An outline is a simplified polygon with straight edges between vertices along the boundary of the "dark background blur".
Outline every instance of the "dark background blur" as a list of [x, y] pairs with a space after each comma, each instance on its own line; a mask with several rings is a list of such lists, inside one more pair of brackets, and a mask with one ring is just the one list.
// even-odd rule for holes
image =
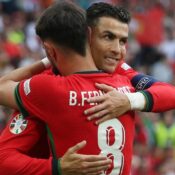
[[[104, 0], [103, 2], [112, 3], [126, 7], [132, 13], [132, 20], [130, 24], [130, 30], [129, 41], [127, 47], [127, 53], [126, 62], [139, 71], [153, 76], [159, 80], [175, 84], [175, 4], [175, 0]], [[0, 0], [0, 76], [16, 68], [30, 64], [44, 57], [44, 52], [35, 34], [35, 20], [42, 10], [49, 6], [55, 0]], [[132, 175], [175, 175], [175, 111], [174, 110], [159, 114], [149, 113], [138, 113], [136, 124], [136, 129], [132, 167]], [[10, 109], [0, 106], [0, 131], [2, 131], [12, 112]], [[85, 9], [91, 4], [95, 2], [101, 2], [98, 0], [71, 0]]]

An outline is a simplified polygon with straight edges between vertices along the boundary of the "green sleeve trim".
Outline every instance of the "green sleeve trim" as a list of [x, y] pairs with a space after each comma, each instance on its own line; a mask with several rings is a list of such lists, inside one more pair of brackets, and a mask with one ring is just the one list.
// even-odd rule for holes
[[146, 105], [144, 110], [141, 111], [145, 112], [151, 112], [153, 108], [154, 101], [153, 100], [152, 94], [145, 90], [141, 91], [138, 91], [143, 94], [146, 100]]
[[52, 175], [58, 175], [59, 174], [58, 169], [58, 160], [53, 158], [52, 161]]
[[15, 99], [19, 108], [20, 111], [24, 117], [30, 116], [29, 115], [29, 114], [25, 108], [24, 107], [22, 103], [22, 101], [19, 94], [19, 84], [18, 84], [15, 89], [15, 90], [14, 94], [15, 92], [14, 96], [15, 94]]
[[57, 159], [55, 146], [53, 137], [51, 132], [48, 126], [46, 124], [47, 132], [49, 139], [51, 147], [52, 154], [54, 159]]
[[48, 126], [46, 124], [47, 132], [49, 139], [51, 148], [52, 156], [53, 154], [52, 169], [52, 174], [55, 175], [61, 175], [61, 168], [60, 159], [57, 159], [55, 146], [53, 137], [51, 132]]
[[60, 163], [61, 159], [58, 159], [58, 175], [61, 175], [61, 161]]

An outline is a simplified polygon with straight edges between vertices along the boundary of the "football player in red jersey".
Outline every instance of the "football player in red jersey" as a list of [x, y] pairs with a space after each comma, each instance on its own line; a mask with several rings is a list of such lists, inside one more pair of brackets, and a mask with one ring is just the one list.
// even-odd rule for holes
[[[108, 174], [129, 174], [131, 164], [132, 148], [134, 125], [134, 112], [130, 111], [122, 117], [118, 119], [111, 119], [98, 126], [88, 122], [82, 112], [89, 106], [86, 101], [89, 97], [103, 94], [94, 85], [95, 82], [105, 82], [119, 90], [130, 93], [135, 91], [128, 78], [117, 74], [111, 75], [97, 69], [90, 52], [88, 42], [88, 27], [86, 21], [85, 15], [81, 9], [71, 3], [61, 2], [51, 6], [42, 14], [37, 23], [36, 28], [36, 32], [40, 38], [46, 51], [48, 57], [51, 62], [60, 72], [65, 77], [40, 74], [19, 83], [1, 78], [0, 93], [2, 98], [0, 103], [20, 110], [25, 118], [30, 115], [37, 117], [47, 124], [50, 139], [52, 144], [53, 158], [53, 170], [57, 171], [58, 166], [54, 168], [54, 161], [57, 166], [57, 159], [63, 156], [68, 148], [77, 143], [86, 140], [87, 144], [83, 149], [79, 150], [79, 153], [96, 155], [98, 154], [103, 155], [109, 159], [104, 162], [104, 167]], [[26, 125], [26, 121], [21, 120], [22, 123]], [[112, 164], [107, 166], [107, 163], [110, 163], [111, 158]], [[11, 101], [7, 101], [7, 97], [10, 97]], [[127, 24], [122, 27], [126, 28]], [[95, 170], [94, 166], [91, 171]], [[58, 30], [60, 35], [57, 35]], [[62, 158], [60, 162], [62, 165]]]
[[[54, 170], [57, 165], [53, 160], [48, 148], [47, 133], [45, 124], [41, 121], [35, 118], [36, 117], [29, 116], [24, 119], [20, 112], [14, 112], [12, 119], [8, 123], [6, 127], [1, 135], [0, 142], [0, 174], [10, 174], [17, 175], [26, 174], [24, 175], [39, 174], [45, 175], [54, 174], [58, 174]], [[78, 174], [93, 172], [88, 174], [99, 174], [99, 169], [103, 169], [104, 161], [104, 157], [97, 156], [93, 155], [88, 155], [78, 154], [77, 151], [83, 148], [86, 144], [85, 142], [81, 142], [70, 148], [68, 150], [62, 158], [62, 163], [61, 167], [62, 171], [65, 175], [70, 173], [80, 175]], [[7, 76], [11, 77], [14, 81], [18, 81], [26, 78], [30, 78], [31, 76], [39, 73], [45, 71], [41, 74], [53, 75], [53, 71], [50, 69], [44, 70], [50, 67], [50, 62], [49, 64], [48, 59], [44, 58], [44, 59], [24, 68], [20, 68], [9, 74]], [[86, 168], [83, 166], [86, 165]], [[95, 169], [93, 170], [94, 165]], [[18, 162], [19, 163], [13, 163]]]
[[[126, 70], [126, 72], [127, 72], [127, 71]], [[129, 74], [129, 73], [128, 72], [128, 74]]]
[[[93, 58], [98, 68], [107, 71], [105, 72], [117, 73], [128, 77], [133, 85], [137, 91], [141, 91], [149, 101], [148, 100], [144, 109], [140, 100], [136, 100], [140, 96], [134, 95], [128, 96], [131, 104], [132, 109], [137, 109], [145, 111], [160, 112], [174, 108], [174, 98], [175, 100], [174, 91], [174, 87], [163, 82], [160, 82], [149, 76], [139, 73], [134, 70], [121, 59], [125, 57], [126, 51], [125, 45], [127, 41], [128, 35], [128, 20], [129, 14], [125, 10], [121, 9], [121, 13], [117, 19], [117, 15], [116, 10], [118, 7], [112, 6], [111, 8], [109, 4], [101, 3], [96, 3], [87, 9], [87, 21], [92, 31], [91, 34], [92, 35], [90, 44]], [[125, 112], [125, 107], [121, 106], [122, 104], [119, 102], [118, 97], [120, 94], [116, 91], [112, 91], [114, 92], [110, 92], [104, 96], [91, 98], [88, 102], [99, 102], [100, 104], [85, 111], [85, 113], [88, 117], [89, 120], [98, 119], [97, 124], [101, 122], [114, 117], [119, 116]], [[111, 88], [105, 85], [98, 85], [99, 89], [106, 91], [111, 91]], [[162, 103], [162, 101], [166, 101], [166, 103]], [[103, 116], [100, 120], [99, 118]]]
[[[36, 116], [46, 123], [49, 133], [50, 140], [52, 140], [53, 162], [53, 170], [58, 171], [57, 159], [63, 156], [67, 149], [76, 143], [86, 139], [87, 143], [86, 146], [78, 152], [85, 154], [100, 154], [109, 158], [105, 163], [104, 168], [111, 174], [129, 174], [132, 148], [132, 137], [126, 129], [134, 130], [134, 113], [130, 112], [124, 117], [119, 120], [115, 119], [110, 120], [103, 124], [98, 126], [88, 122], [83, 114], [84, 109], [89, 106], [86, 102], [88, 97], [96, 95], [102, 95], [102, 91], [97, 91], [94, 85], [95, 81], [104, 82], [104, 81], [118, 89], [122, 89], [128, 92], [134, 92], [134, 89], [129, 81], [126, 77], [117, 74], [113, 75], [105, 73], [97, 69], [90, 52], [90, 49], [87, 42], [88, 36], [87, 34], [88, 30], [85, 15], [81, 9], [71, 3], [62, 2], [56, 3], [45, 10], [39, 19], [36, 26], [36, 32], [42, 41], [48, 57], [52, 64], [57, 67], [61, 74], [66, 77], [47, 75], [37, 75], [20, 83], [2, 78], [1, 77], [0, 94], [2, 98], [0, 103], [21, 111], [24, 117], [30, 116]], [[107, 165], [110, 159], [114, 160], [111, 166]], [[26, 121], [22, 118], [23, 128], [26, 126]], [[130, 123], [131, 127], [126, 127], [126, 123]], [[129, 154], [130, 156], [126, 155], [126, 149]], [[97, 168], [93, 166], [91, 171]], [[6, 101], [9, 97], [11, 100]], [[54, 168], [55, 161], [56, 163], [56, 167]], [[60, 35], [57, 35], [58, 30]], [[62, 165], [62, 158], [60, 162]], [[46, 98], [48, 103], [45, 102]]]

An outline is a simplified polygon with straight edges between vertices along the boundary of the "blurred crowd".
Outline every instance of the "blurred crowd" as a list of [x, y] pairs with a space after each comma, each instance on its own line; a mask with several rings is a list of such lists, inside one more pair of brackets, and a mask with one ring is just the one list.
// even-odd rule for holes
[[[102, 1], [124, 6], [132, 13], [132, 20], [130, 24], [130, 33], [127, 48], [127, 53], [126, 62], [139, 71], [150, 75], [161, 81], [168, 82], [174, 85], [175, 83], [175, 0], [91, 0], [72, 0], [85, 9], [92, 3]], [[32, 63], [44, 57], [44, 52], [35, 34], [35, 21], [38, 15], [55, 0], [0, 0], [0, 76], [18, 67], [21, 67]], [[134, 151], [132, 164], [132, 175], [175, 175], [175, 111], [174, 110], [163, 113], [138, 113], [136, 120], [136, 130], [134, 146]], [[2, 131], [12, 111], [10, 109], [0, 106], [0, 131]]]

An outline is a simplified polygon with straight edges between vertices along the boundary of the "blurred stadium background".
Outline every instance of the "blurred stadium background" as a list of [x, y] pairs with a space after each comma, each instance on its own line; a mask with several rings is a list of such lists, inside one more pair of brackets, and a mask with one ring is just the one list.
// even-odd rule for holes
[[[103, 0], [103, 2], [108, 2], [124, 6], [132, 13], [132, 20], [130, 24], [130, 31], [126, 61], [132, 66], [139, 71], [153, 76], [159, 80], [175, 84], [175, 0]], [[36, 37], [34, 28], [36, 18], [41, 11], [51, 4], [55, 0], [0, 0], [0, 76], [16, 68], [30, 64], [43, 57], [44, 53]], [[174, 110], [159, 114], [149, 113], [138, 113], [136, 124], [136, 130], [134, 146], [134, 151], [132, 165], [132, 175], [175, 175], [175, 111]], [[12, 111], [10, 109], [0, 106], [0, 133], [5, 126]], [[71, 0], [85, 9], [92, 3], [97, 2], [97, 0]]]

